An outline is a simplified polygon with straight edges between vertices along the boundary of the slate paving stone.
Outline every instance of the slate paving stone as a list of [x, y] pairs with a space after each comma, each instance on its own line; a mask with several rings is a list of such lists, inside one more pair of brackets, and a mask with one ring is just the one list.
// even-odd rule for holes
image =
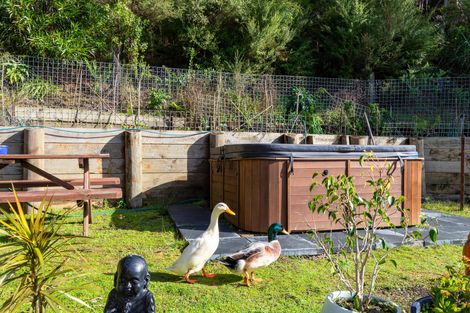
[[[439, 231], [441, 232], [445, 231], [443, 232], [455, 233], [457, 236], [457, 233], [464, 233], [468, 234], [470, 231], [470, 226], [461, 226], [457, 225], [453, 227], [438, 227]], [[464, 237], [466, 237], [465, 235]]]
[[[319, 232], [321, 238], [322, 238], [326, 235], [332, 239], [335, 246], [342, 246], [344, 242], [346, 235], [344, 232], [340, 231], [335, 231], [331, 232]], [[313, 243], [316, 241], [312, 238], [312, 234], [306, 233], [301, 233], [297, 235], [301, 237], [304, 239]]]
[[[185, 240], [193, 240], [197, 238], [206, 230], [208, 225], [196, 225], [194, 226], [183, 226], [179, 228], [179, 231]], [[232, 229], [227, 225], [223, 223], [219, 223], [219, 238], [236, 238], [240, 237], [240, 235], [232, 231]]]
[[214, 254], [211, 258], [211, 260], [217, 259], [226, 256], [230, 255], [248, 246], [250, 243], [247, 239], [242, 237], [237, 237], [239, 238], [221, 238], [219, 244], [218, 248]]
[[195, 206], [188, 205], [173, 205], [168, 208], [168, 212], [173, 221], [178, 228], [182, 226], [191, 225], [191, 226], [198, 225], [209, 225], [211, 212], [207, 209]]
[[470, 230], [469, 228], [469, 230], [463, 231], [448, 231], [440, 230], [438, 233], [437, 239], [436, 243], [432, 242], [430, 238], [426, 238], [424, 241], [424, 245], [427, 246], [436, 245], [449, 244], [453, 244], [462, 245], [466, 242], [468, 234]]
[[442, 215], [446, 215], [444, 213], [440, 212], [433, 211], [424, 209], [422, 209], [421, 213], [427, 216], [438, 218], [444, 216]]
[[[428, 223], [432, 226], [436, 226], [439, 231], [437, 243], [433, 243], [429, 238], [422, 239], [407, 243], [408, 245], [421, 246], [425, 246], [437, 244], [464, 244], [470, 231], [470, 218], [461, 217], [443, 213], [423, 210], [423, 215], [428, 217]], [[198, 237], [208, 227], [210, 220], [210, 209], [188, 204], [170, 206], [168, 210], [171, 217], [182, 235], [187, 241], [191, 241]], [[249, 234], [231, 225], [223, 217], [219, 220], [220, 238], [220, 242], [217, 250], [211, 259], [216, 259], [233, 253], [248, 246], [252, 242], [260, 241], [267, 242], [267, 236]], [[283, 235], [278, 236], [283, 250], [283, 255], [317, 255], [322, 254], [321, 248], [311, 239], [311, 234], [307, 233], [296, 233], [289, 236]], [[404, 235], [404, 229], [398, 228], [394, 229], [380, 229], [378, 232], [379, 237], [385, 238], [390, 246], [393, 247], [400, 244]], [[335, 246], [340, 246], [344, 245], [345, 233], [340, 231], [335, 231], [331, 232], [320, 232], [321, 236], [327, 234], [334, 242]], [[425, 238], [428, 234], [429, 230], [424, 228], [412, 227], [408, 231], [418, 230]], [[373, 247], [378, 249], [382, 247], [379, 241]]]
[[451, 216], [444, 216], [439, 219], [440, 220], [453, 223], [456, 225], [460, 225], [468, 227], [470, 227], [470, 218], [459, 217]]
[[[385, 239], [389, 246], [393, 248], [401, 244], [403, 239], [404, 235], [400, 233], [390, 229], [378, 229], [377, 233], [379, 237]], [[379, 242], [374, 245], [374, 249], [378, 249], [382, 248], [382, 244], [383, 243]]]
[[470, 230], [468, 225], [460, 223], [456, 223], [451, 221], [448, 221], [444, 219], [439, 219], [437, 220], [429, 221], [428, 223], [430, 226], [437, 227], [440, 229], [445, 229], [462, 230], [462, 231], [466, 230]]
[[[207, 228], [210, 222], [210, 210], [201, 207], [185, 204], [183, 205], [174, 205], [169, 207], [168, 211], [176, 226], [185, 240], [193, 240], [202, 234]], [[219, 238], [235, 238], [240, 236], [235, 231], [236, 229], [221, 217], [219, 220]]]
[[[313, 255], [317, 255], [322, 254], [322, 249], [317, 245], [310, 241], [306, 240], [300, 236], [296, 234], [292, 235], [279, 235], [278, 238], [282, 248], [282, 255], [291, 256]], [[267, 242], [268, 240], [267, 236], [254, 236], [245, 238], [251, 242]]]
[[[408, 231], [409, 234], [413, 232], [413, 231], [417, 231], [423, 235], [424, 236], [428, 235], [429, 231], [429, 229], [420, 227], [410, 227], [409, 226]], [[405, 233], [405, 229], [401, 228], [394, 228], [393, 231], [402, 235], [402, 237]]]
[[432, 219], [433, 218], [437, 219], [440, 223], [444, 222], [448, 222], [453, 224], [457, 226], [457, 225], [461, 226], [463, 225], [470, 226], [470, 218], [467, 218], [455, 215], [448, 214], [439, 212], [435, 212], [427, 210], [423, 210], [422, 212], [424, 216], [428, 216]]

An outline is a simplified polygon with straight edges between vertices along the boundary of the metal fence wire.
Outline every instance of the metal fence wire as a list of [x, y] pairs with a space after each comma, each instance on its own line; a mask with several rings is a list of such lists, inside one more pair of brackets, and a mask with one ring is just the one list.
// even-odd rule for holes
[[0, 122], [5, 126], [51, 125], [65, 127], [129, 127], [165, 130], [205, 130], [362, 135], [366, 134], [365, 113], [368, 117], [374, 135], [399, 136], [456, 136], [460, 134], [460, 115], [465, 114], [464, 133], [470, 136], [470, 78], [439, 78], [419, 79], [363, 80], [276, 75], [255, 75], [181, 69], [140, 65], [127, 65], [111, 63], [74, 61], [24, 56], [2, 55], [0, 59], [0, 95], [1, 103]]

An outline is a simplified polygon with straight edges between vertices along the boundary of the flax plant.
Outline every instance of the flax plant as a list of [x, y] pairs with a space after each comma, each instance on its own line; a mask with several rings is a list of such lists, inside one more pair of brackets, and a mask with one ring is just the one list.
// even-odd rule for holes
[[68, 293], [70, 289], [60, 286], [57, 279], [73, 271], [65, 266], [69, 258], [66, 254], [71, 250], [70, 240], [78, 236], [63, 235], [59, 233], [64, 223], [64, 214], [53, 215], [49, 212], [50, 202], [42, 201], [36, 213], [32, 211], [29, 217], [25, 215], [15, 191], [16, 205], [9, 203], [9, 211], [1, 208], [0, 213], [4, 214], [0, 221], [0, 236], [6, 236], [6, 243], [0, 244], [0, 290], [4, 284], [16, 283], [17, 287], [9, 298], [0, 306], [0, 312], [18, 312], [30, 303], [30, 312], [41, 313], [51, 310], [55, 312], [67, 310], [61, 299], [64, 296], [85, 306], [89, 307], [86, 303]]

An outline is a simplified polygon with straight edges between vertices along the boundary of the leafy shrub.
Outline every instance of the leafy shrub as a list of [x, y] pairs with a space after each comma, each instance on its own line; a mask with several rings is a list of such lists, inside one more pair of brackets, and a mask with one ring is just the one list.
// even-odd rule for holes
[[333, 1], [322, 0], [313, 2], [306, 8], [311, 10], [309, 21], [306, 25], [304, 31], [299, 33], [309, 45], [308, 54], [302, 55], [308, 59], [303, 66], [311, 66], [314, 59], [314, 74], [318, 76], [352, 78], [362, 78], [367, 79], [371, 73], [375, 73], [375, 78], [398, 77], [410, 69], [421, 68], [439, 51], [442, 37], [435, 26], [424, 13], [419, 10], [415, 0], [389, 1], [361, 0], [337, 0]]
[[305, 117], [306, 126], [309, 134], [322, 134], [323, 132], [323, 127], [322, 129], [323, 122], [322, 118], [319, 115], [315, 114], [306, 114]]
[[358, 111], [357, 104], [353, 101], [347, 100], [343, 102], [345, 121], [345, 125], [347, 134], [356, 135], [362, 135], [365, 133], [364, 120], [357, 111]]
[[57, 85], [48, 82], [41, 79], [36, 79], [29, 81], [25, 82], [21, 87], [21, 93], [25, 95], [26, 97], [43, 101], [46, 96], [54, 94], [58, 92], [59, 88]]
[[470, 312], [470, 276], [465, 276], [463, 270], [452, 267], [447, 267], [447, 273], [437, 280], [436, 285], [431, 289], [432, 305], [427, 307], [423, 311], [423, 313], [445, 313]]
[[149, 107], [152, 109], [156, 109], [160, 110], [164, 108], [165, 105], [170, 98], [170, 96], [163, 90], [158, 89], [154, 89], [150, 92], [149, 99]]
[[386, 114], [387, 110], [383, 108], [380, 107], [379, 104], [375, 103], [370, 103], [368, 106], [368, 116], [371, 128], [372, 131], [375, 136], [379, 136], [382, 135], [383, 128], [384, 126], [384, 122], [383, 115]]
[[442, 69], [454, 76], [467, 76], [470, 70], [470, 22], [470, 0], [462, 0], [458, 1], [449, 1], [448, 5], [440, 11], [435, 12], [442, 15], [437, 17], [438, 22], [445, 38], [436, 64]]
[[171, 110], [181, 112], [181, 111], [185, 111], [186, 109], [184, 105], [182, 104], [180, 104], [174, 101], [173, 101], [169, 103], [168, 108]]
[[329, 129], [329, 132], [333, 132], [352, 135], [363, 135], [365, 132], [364, 120], [362, 116], [359, 116], [357, 105], [354, 101], [350, 100], [346, 100], [342, 102], [335, 105], [330, 108], [325, 112], [323, 117], [324, 125], [328, 125]]
[[292, 94], [291, 98], [289, 102], [288, 109], [291, 111], [295, 111], [299, 112], [306, 111], [314, 111], [315, 109], [316, 99], [314, 95], [309, 92], [309, 91], [302, 87], [294, 87], [292, 90]]
[[18, 84], [24, 82], [29, 76], [28, 68], [27, 65], [12, 60], [12, 61], [4, 64], [5, 66], [5, 77], [7, 81], [11, 84]]
[[316, 113], [317, 96], [315, 94], [311, 94], [309, 91], [302, 87], [294, 87], [292, 91], [292, 95], [289, 100], [287, 107], [287, 109], [290, 113], [294, 113], [302, 116], [305, 122], [308, 132], [312, 134], [319, 134], [323, 133], [322, 125], [323, 121], [319, 114]]

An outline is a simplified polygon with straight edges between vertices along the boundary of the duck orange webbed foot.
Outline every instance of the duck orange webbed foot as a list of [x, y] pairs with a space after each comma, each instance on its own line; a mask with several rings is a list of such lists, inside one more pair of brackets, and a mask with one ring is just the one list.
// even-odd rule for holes
[[255, 284], [263, 281], [263, 279], [259, 278], [255, 278], [255, 276], [254, 272], [251, 272], [251, 281], [254, 286]]
[[247, 271], [244, 271], [244, 279], [243, 279], [246, 286], [249, 287], [250, 287], [250, 281], [249, 276]]
[[202, 276], [206, 278], [213, 278], [217, 276], [215, 273], [206, 273], [206, 272], [203, 268], [202, 271]]
[[189, 275], [191, 274], [187, 273], [186, 273], [184, 277], [185, 281], [190, 284], [194, 284], [196, 281], [197, 280], [193, 280], [189, 278]]

